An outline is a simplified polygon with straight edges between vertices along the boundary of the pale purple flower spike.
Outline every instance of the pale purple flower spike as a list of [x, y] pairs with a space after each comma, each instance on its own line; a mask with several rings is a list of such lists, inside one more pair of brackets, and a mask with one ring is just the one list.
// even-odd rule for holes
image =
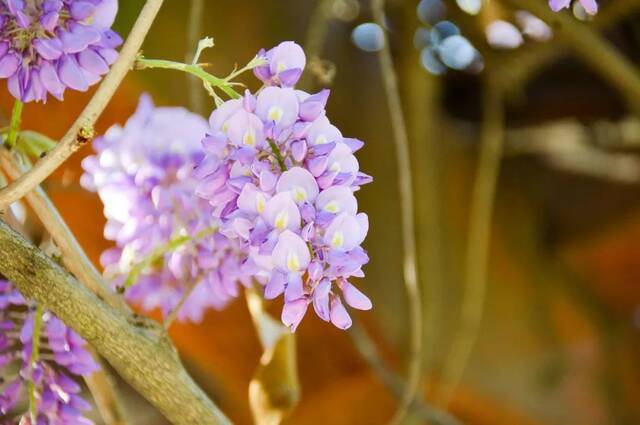
[[15, 422], [8, 423], [33, 424], [29, 413], [19, 410], [19, 401], [28, 399], [27, 388], [28, 382], [33, 382], [35, 390], [36, 425], [89, 425], [94, 423], [82, 415], [92, 407], [81, 395], [81, 387], [77, 380], [96, 371], [99, 367], [86, 349], [86, 342], [48, 311], [43, 312], [38, 361], [33, 361], [32, 355], [35, 312], [35, 305], [23, 298], [10, 282], [0, 279], [0, 418], [14, 418]]
[[61, 100], [67, 88], [84, 91], [100, 80], [102, 75], [106, 74], [118, 55], [115, 49], [123, 42], [120, 36], [110, 29], [118, 9], [118, 0], [8, 0], [0, 2], [0, 78], [8, 79], [8, 89], [15, 98], [25, 102], [37, 101], [46, 102], [48, 93]]
[[[205, 156], [199, 143], [207, 130], [206, 120], [182, 108], [155, 107], [149, 97], [143, 95], [137, 110], [124, 127], [114, 126], [93, 143], [98, 154], [86, 158], [82, 164], [85, 171], [80, 183], [86, 188], [97, 192], [104, 204], [104, 213], [108, 220], [105, 230], [105, 237], [116, 242], [115, 247], [103, 253], [101, 260], [106, 275], [116, 285], [121, 285], [133, 266], [170, 241], [182, 236], [194, 237], [217, 226], [212, 207], [204, 200], [195, 195], [196, 181], [193, 175], [194, 166]], [[191, 286], [196, 285], [178, 313], [177, 320], [199, 322], [208, 308], [221, 309], [239, 293], [238, 282], [249, 283], [240, 272], [239, 255], [234, 243], [219, 233], [212, 233], [163, 254], [161, 259], [143, 272], [125, 294], [127, 299], [148, 311], [159, 308], [165, 316], [174, 309]]]
[[241, 273], [256, 280], [264, 286], [265, 298], [270, 299], [283, 295], [285, 304], [282, 313], [282, 322], [295, 331], [311, 303], [318, 317], [342, 329], [350, 328], [352, 321], [342, 302], [356, 309], [367, 310], [372, 307], [370, 300], [348, 281], [353, 277], [364, 277], [362, 266], [370, 260], [361, 245], [368, 231], [368, 215], [357, 212], [357, 201], [354, 195], [361, 185], [371, 182], [371, 177], [361, 172], [354, 153], [364, 145], [360, 140], [343, 137], [339, 129], [330, 122], [324, 111], [330, 91], [323, 90], [313, 95], [293, 88], [304, 68], [306, 60], [301, 47], [292, 42], [285, 42], [266, 52], [259, 53], [268, 63], [255, 69], [255, 75], [268, 86], [253, 94], [247, 91], [242, 99], [227, 101], [211, 114], [209, 133], [202, 142], [206, 156], [194, 173], [199, 182], [196, 193], [211, 204], [214, 216], [220, 220], [221, 233], [236, 245], [243, 258]]

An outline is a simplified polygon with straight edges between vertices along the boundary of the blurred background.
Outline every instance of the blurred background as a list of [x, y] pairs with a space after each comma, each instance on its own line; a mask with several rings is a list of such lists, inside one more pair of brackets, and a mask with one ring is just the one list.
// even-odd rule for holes
[[[212, 74], [222, 76], [251, 59], [261, 47], [269, 48], [284, 40], [294, 40], [307, 48], [309, 65], [302, 84], [308, 90], [331, 87], [328, 115], [344, 134], [367, 142], [359, 157], [361, 169], [375, 179], [359, 193], [360, 209], [370, 216], [371, 227], [365, 246], [372, 258], [359, 285], [372, 299], [375, 308], [356, 317], [377, 345], [383, 360], [403, 380], [406, 375], [410, 331], [407, 293], [403, 284], [401, 222], [398, 172], [390, 112], [377, 51], [389, 48], [396, 72], [410, 147], [418, 260], [419, 283], [422, 290], [424, 338], [422, 397], [436, 405], [448, 362], [454, 356], [467, 283], [475, 287], [475, 305], [485, 305], [472, 351], [448, 409], [466, 424], [640, 424], [640, 118], [640, 0], [602, 0], [598, 16], [584, 24], [579, 6], [554, 16], [543, 0], [487, 1], [477, 16], [466, 15], [452, 0], [442, 2], [386, 1], [387, 45], [379, 27], [359, 26], [375, 21], [369, 2], [353, 0], [199, 0], [202, 11], [191, 17], [191, 1], [167, 0], [144, 46], [145, 57], [182, 60], [194, 51], [197, 39], [209, 34], [217, 45], [202, 55]], [[362, 357], [352, 336], [309, 315], [297, 331], [301, 399], [287, 424], [387, 424], [398, 400]], [[262, 351], [244, 301], [240, 299], [224, 311], [209, 312], [201, 325], [175, 325], [171, 333], [189, 371], [236, 424], [252, 423], [246, 392]], [[148, 91], [159, 105], [183, 105], [207, 116], [215, 105], [203, 89], [195, 96], [185, 75], [171, 71], [132, 71], [98, 123], [99, 132], [129, 118], [141, 93]], [[94, 262], [108, 245], [101, 236], [104, 220], [99, 199], [79, 186], [80, 160], [92, 151], [86, 146], [46, 182], [46, 188]], [[66, 102], [25, 106], [23, 126], [59, 139], [91, 95], [68, 91]], [[445, 19], [453, 21], [474, 51], [473, 59], [453, 70], [456, 57], [433, 58], [432, 26]], [[510, 30], [492, 38], [488, 29], [496, 19], [516, 24], [516, 11], [528, 8], [548, 23], [542, 38], [526, 31], [519, 38]], [[163, 424], [163, 418], [120, 381], [134, 424]], [[115, 29], [125, 36], [142, 6], [143, 0], [122, 0]], [[467, 248], [470, 226], [483, 229], [482, 214], [489, 214], [488, 235]], [[13, 102], [4, 87], [0, 92], [0, 106], [7, 117]], [[480, 261], [480, 275], [469, 276], [464, 270]], [[416, 415], [407, 423], [423, 423]], [[486, 253], [486, 275], [481, 266]], [[490, 194], [495, 179], [495, 198]]]

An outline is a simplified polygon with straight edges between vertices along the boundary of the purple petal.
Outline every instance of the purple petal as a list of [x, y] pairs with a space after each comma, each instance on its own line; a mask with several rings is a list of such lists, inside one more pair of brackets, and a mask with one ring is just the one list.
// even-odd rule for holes
[[355, 286], [350, 283], [345, 281], [342, 286], [342, 291], [344, 299], [351, 307], [361, 310], [369, 310], [372, 308], [372, 304], [369, 298], [359, 290]]
[[14, 75], [18, 69], [20, 62], [20, 58], [16, 53], [10, 52], [2, 57], [0, 60], [0, 78], [8, 78]]
[[89, 85], [83, 73], [75, 59], [72, 56], [66, 55], [61, 59], [58, 71], [59, 78], [66, 86], [79, 91], [85, 91], [88, 89]]
[[308, 306], [308, 302], [306, 299], [302, 298], [297, 300], [285, 303], [283, 309], [281, 317], [283, 324], [291, 329], [294, 333], [303, 318], [307, 310]]
[[338, 298], [334, 297], [331, 301], [330, 319], [333, 324], [340, 329], [345, 330], [351, 327], [352, 321], [348, 313]]

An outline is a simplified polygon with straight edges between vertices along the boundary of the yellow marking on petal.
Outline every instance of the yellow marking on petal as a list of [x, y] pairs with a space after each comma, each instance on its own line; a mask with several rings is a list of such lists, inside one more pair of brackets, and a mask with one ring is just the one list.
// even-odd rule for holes
[[296, 252], [289, 252], [287, 258], [287, 267], [290, 271], [294, 272], [299, 270], [300, 266], [300, 263], [298, 257], [295, 253]]
[[276, 68], [278, 73], [286, 69], [286, 63], [283, 61], [279, 61], [281, 62], [278, 62]]
[[299, 187], [294, 187], [293, 190], [293, 197], [296, 202], [303, 202], [307, 200], [307, 194], [305, 190], [303, 188]]
[[261, 194], [257, 194], [256, 197], [256, 211], [261, 214], [262, 213], [264, 212], [266, 202], [264, 196]]
[[331, 242], [331, 246], [334, 248], [339, 248], [343, 246], [344, 242], [344, 236], [342, 232], [340, 231], [336, 231], [333, 236]]
[[274, 227], [279, 230], [284, 230], [287, 226], [289, 218], [288, 213], [285, 209], [284, 211], [282, 211], [276, 216], [275, 220]]
[[326, 204], [325, 205], [323, 209], [327, 212], [332, 213], [337, 213], [340, 211], [340, 207], [338, 202], [336, 200], [332, 200]]
[[328, 140], [324, 134], [322, 134], [315, 138], [314, 144], [319, 145], [328, 143]]
[[274, 106], [269, 109], [268, 114], [268, 119], [271, 121], [275, 121], [276, 123], [280, 121], [283, 115], [284, 111], [280, 108], [276, 106]]
[[334, 172], [340, 172], [341, 170], [341, 166], [339, 162], [337, 160], [330, 165], [329, 169]]
[[248, 146], [252, 146], [251, 147], [255, 146], [256, 141], [255, 132], [254, 130], [250, 128], [245, 133], [243, 137], [243, 143]]
[[228, 121], [225, 121], [222, 126], [222, 132], [226, 134], [229, 128], [229, 124]]

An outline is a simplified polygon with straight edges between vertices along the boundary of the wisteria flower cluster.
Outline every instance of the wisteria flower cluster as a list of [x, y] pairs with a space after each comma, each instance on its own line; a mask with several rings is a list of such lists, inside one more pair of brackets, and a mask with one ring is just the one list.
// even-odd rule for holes
[[[97, 370], [98, 366], [85, 348], [86, 344], [77, 334], [68, 328], [52, 314], [45, 311], [40, 318], [42, 332], [39, 336], [34, 358], [34, 341], [39, 331], [34, 332], [37, 310], [34, 303], [26, 301], [13, 286], [10, 282], [0, 278], [0, 420], [10, 420], [2, 423], [18, 423], [26, 425], [85, 425], [94, 423], [83, 416], [83, 412], [89, 410], [91, 406], [81, 395], [81, 387], [77, 381], [78, 377], [86, 376]], [[30, 408], [24, 408], [31, 396], [35, 405]]]
[[101, 76], [108, 72], [110, 66], [117, 58], [116, 48], [122, 43], [122, 38], [110, 29], [118, 9], [118, 0], [5, 0], [0, 2], [0, 78], [8, 78], [8, 89], [15, 98], [24, 102], [39, 101], [45, 102], [48, 94], [62, 100], [66, 88], [83, 91], [100, 80]]
[[[361, 171], [354, 153], [364, 145], [360, 140], [347, 138], [325, 117], [328, 89], [312, 95], [293, 88], [307, 63], [303, 50], [294, 42], [284, 42], [268, 51], [261, 51], [258, 56], [264, 60], [253, 72], [264, 84], [260, 92], [224, 102], [212, 114], [208, 122], [181, 108], [155, 108], [148, 97], [143, 97], [137, 111], [122, 128], [115, 126], [93, 144], [98, 154], [84, 160], [83, 186], [100, 194], [108, 221], [104, 235], [117, 244], [100, 257], [106, 273], [118, 286], [125, 284], [138, 263], [151, 259], [126, 293], [127, 298], [147, 310], [159, 308], [166, 314], [181, 306], [177, 319], [199, 321], [207, 307], [219, 308], [238, 295], [240, 287], [258, 282], [264, 286], [265, 298], [272, 299], [284, 294], [283, 323], [295, 330], [311, 303], [320, 318], [346, 330], [352, 322], [342, 302], [359, 309], [371, 309], [370, 301], [348, 279], [363, 276], [362, 267], [369, 259], [361, 245], [369, 228], [366, 214], [359, 213], [354, 192], [372, 179]], [[172, 241], [182, 237], [189, 241], [173, 248]]]
[[354, 153], [364, 145], [360, 140], [344, 137], [325, 115], [325, 108], [329, 94], [328, 90], [310, 94], [292, 87], [297, 81], [306, 61], [302, 49], [293, 43], [285, 42], [264, 54], [268, 64], [255, 70], [255, 74], [267, 85], [254, 95], [247, 91], [242, 99], [229, 100], [216, 109], [209, 118], [210, 132], [202, 142], [207, 155], [195, 172], [195, 177], [200, 180], [196, 193], [211, 203], [214, 216], [220, 219], [220, 232], [236, 244], [245, 257], [241, 270], [248, 276], [252, 276], [265, 287], [265, 298], [272, 299], [284, 293], [283, 323], [295, 331], [311, 303], [320, 318], [344, 330], [352, 324], [342, 300], [355, 309], [371, 309], [370, 300], [350, 282], [349, 277], [363, 277], [362, 266], [368, 262], [367, 252], [360, 246], [368, 231], [367, 215], [359, 212], [354, 192], [372, 179], [361, 171]]
[[[196, 181], [192, 175], [194, 167], [204, 156], [200, 142], [207, 130], [206, 120], [182, 108], [155, 107], [149, 97], [145, 95], [141, 99], [137, 110], [124, 127], [114, 126], [93, 143], [98, 155], [87, 157], [83, 162], [84, 173], [81, 182], [84, 187], [98, 193], [104, 204], [104, 213], [108, 220], [105, 230], [105, 238], [115, 241], [116, 246], [102, 254], [101, 261], [107, 275], [116, 286], [122, 286], [136, 264], [177, 238], [183, 237], [193, 239], [174, 249], [167, 249], [137, 277], [135, 284], [126, 291], [126, 298], [148, 311], [159, 307], [166, 317], [175, 307], [180, 308], [177, 318], [183, 320], [200, 321], [204, 311], [209, 307], [222, 308], [229, 300], [238, 295], [238, 283], [244, 280], [239, 274], [239, 257], [231, 242], [221, 234], [214, 232], [218, 220], [212, 215], [213, 209], [207, 202], [195, 196]], [[181, 299], [186, 295], [186, 301], [180, 306]]]

